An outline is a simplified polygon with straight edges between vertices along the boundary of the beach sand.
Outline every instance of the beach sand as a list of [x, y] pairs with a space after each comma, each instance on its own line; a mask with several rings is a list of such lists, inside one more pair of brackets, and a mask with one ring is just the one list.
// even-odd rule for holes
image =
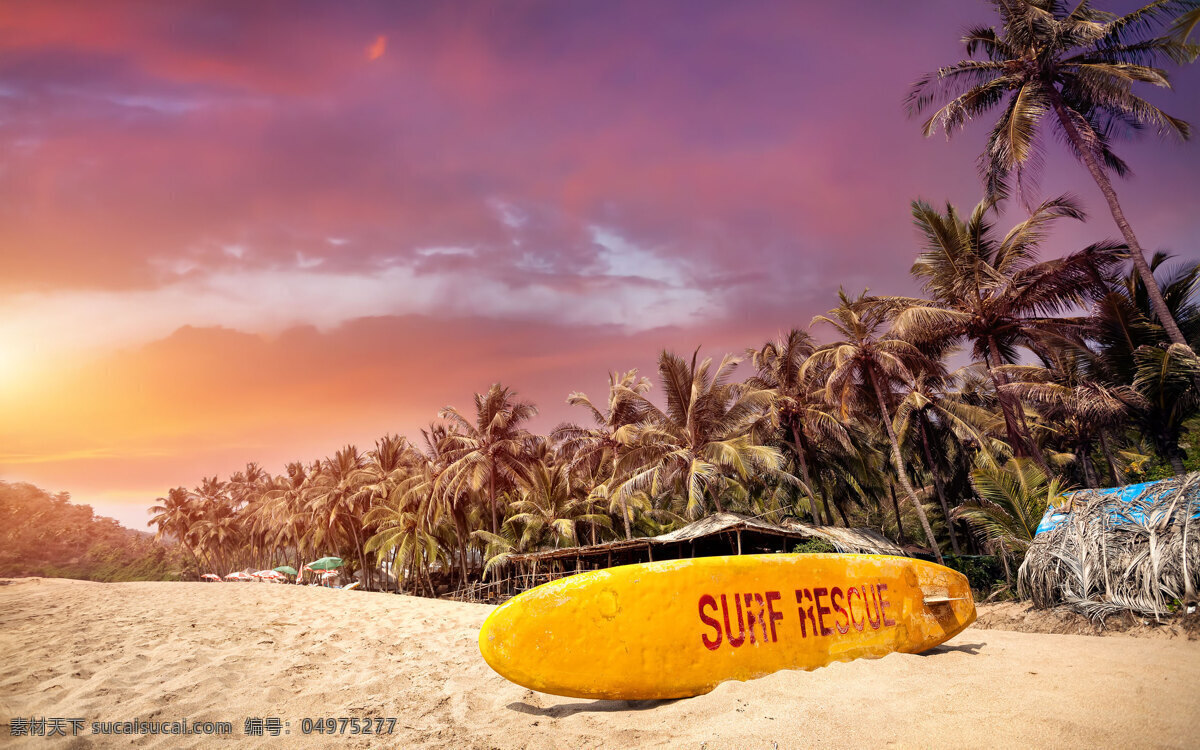
[[[933, 652], [843, 663], [810, 672], [782, 672], [748, 683], [728, 682], [706, 696], [669, 702], [591, 701], [538, 694], [507, 682], [489, 669], [478, 653], [476, 633], [491, 607], [401, 596], [263, 584], [128, 583], [112, 584], [28, 578], [0, 586], [0, 724], [17, 717], [82, 718], [84, 733], [73, 739], [14, 738], [0, 725], [0, 747], [376, 747], [563, 748], [592, 747], [782, 748], [805, 747], [1194, 747], [1200, 744], [1200, 645], [1199, 641], [1025, 633], [971, 628]], [[231, 721], [233, 738], [153, 736], [107, 737], [90, 735], [92, 721], [178, 721]], [[387, 737], [301, 735], [304, 717], [395, 717], [394, 735]], [[287, 737], [244, 735], [246, 718], [273, 718], [286, 722]]]

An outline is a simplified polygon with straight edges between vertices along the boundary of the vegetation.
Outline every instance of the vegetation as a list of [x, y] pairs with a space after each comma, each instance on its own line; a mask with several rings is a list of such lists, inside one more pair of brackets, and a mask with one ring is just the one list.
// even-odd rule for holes
[[67, 493], [52, 495], [30, 484], [0, 482], [0, 576], [29, 576], [60, 577], [107, 581], [166, 580], [178, 576], [181, 561], [174, 551], [154, 542], [150, 534], [126, 529], [112, 519], [94, 516], [90, 506], [70, 503]]
[[[1108, 486], [1188, 469], [1188, 427], [1198, 408], [1190, 377], [1196, 363], [1168, 344], [1133, 276], [1105, 247], [1093, 247], [1055, 261], [1036, 261], [1036, 240], [1067, 203], [1045, 205], [1000, 241], [991, 242], [987, 206], [962, 223], [951, 206], [939, 217], [943, 246], [959, 254], [943, 265], [926, 249], [913, 267], [918, 279], [938, 279], [928, 299], [846, 295], [813, 325], [833, 328], [836, 340], [821, 344], [802, 329], [746, 351], [754, 373], [741, 382], [733, 377], [741, 360], [729, 354], [720, 362], [662, 352], [655, 384], [635, 372], [613, 373], [603, 410], [581, 392], [569, 395], [591, 426], [564, 424], [544, 436], [523, 427], [535, 409], [499, 383], [475, 397], [473, 414], [443, 409], [446, 418], [422, 431], [420, 445], [390, 434], [365, 453], [348, 445], [329, 458], [291, 465], [274, 477], [253, 463], [227, 480], [209, 476], [193, 489], [175, 488], [152, 510], [160, 538], [175, 539], [198, 571], [299, 564], [326, 554], [340, 554], [352, 569], [374, 572], [386, 561], [404, 590], [429, 593], [476, 578], [514, 553], [660, 533], [707, 514], [728, 509], [774, 520], [793, 515], [832, 525], [870, 526], [904, 544], [916, 527], [930, 557], [947, 552], [996, 555], [1009, 579], [1044, 511], [1069, 487]], [[1159, 257], [1160, 282], [1196, 342], [1196, 264], [1168, 270]], [[970, 342], [979, 361], [952, 371], [946, 366], [958, 342]], [[967, 314], [953, 305], [955, 284], [977, 298]], [[1087, 314], [1054, 318], [1074, 304]], [[933, 215], [917, 205], [927, 227]]]
[[[1157, 0], [1122, 16], [1095, 9], [1088, 0], [1070, 4], [1061, 0], [993, 0], [1001, 27], [972, 27], [962, 39], [969, 59], [941, 69], [918, 80], [909, 97], [910, 112], [921, 113], [941, 98], [950, 100], [924, 122], [925, 135], [944, 128], [948, 135], [963, 127], [969, 119], [999, 107], [1003, 109], [989, 137], [981, 163], [989, 199], [1006, 198], [1011, 191], [1010, 176], [1019, 182], [1041, 163], [1039, 134], [1044, 125], [1053, 130], [1085, 166], [1103, 194], [1128, 249], [1129, 256], [1150, 297], [1152, 310], [1172, 343], [1185, 345], [1189, 343], [1171, 316], [1141, 246], [1121, 208], [1109, 175], [1127, 176], [1130, 167], [1111, 150], [1113, 140], [1147, 128], [1186, 140], [1191, 127], [1133, 92], [1134, 82], [1169, 88], [1169, 78], [1161, 63], [1195, 60], [1200, 47], [1185, 41], [1195, 23], [1196, 2], [1189, 0]], [[1153, 30], [1175, 21], [1174, 34], [1152, 37]]]
[[[529, 429], [537, 409], [499, 382], [475, 396], [473, 409], [444, 408], [415, 443], [403, 436], [385, 436], [367, 453], [348, 445], [328, 459], [291, 463], [276, 477], [252, 463], [226, 480], [206, 477], [195, 489], [173, 488], [153, 510], [159, 537], [177, 540], [198, 571], [292, 564], [335, 553], [372, 579], [384, 567], [404, 590], [431, 594], [497, 570], [509, 554], [660, 533], [715, 511], [739, 511], [774, 521], [794, 515], [820, 524], [871, 527], [902, 544], [920, 543], [937, 560], [946, 552], [983, 581], [999, 563], [1008, 581], [1046, 507], [1070, 488], [1112, 485], [1186, 472], [1200, 460], [1188, 441], [1200, 404], [1200, 309], [1195, 301], [1200, 264], [1172, 264], [1165, 254], [1147, 260], [1119, 204], [1109, 176], [1129, 169], [1110, 148], [1115, 137], [1146, 127], [1186, 138], [1189, 127], [1136, 95], [1135, 84], [1167, 85], [1163, 62], [1192, 59], [1196, 1], [1163, 0], [1121, 17], [1057, 0], [996, 0], [999, 26], [972, 28], [964, 38], [969, 58], [919, 80], [909, 100], [914, 114], [947, 100], [927, 121], [924, 130], [955, 132], [974, 116], [1000, 109], [982, 161], [986, 196], [969, 213], [916, 200], [911, 207], [920, 240], [912, 270], [923, 297], [839, 293], [836, 307], [775, 340], [746, 348], [747, 369], [733, 353], [714, 360], [663, 351], [654, 381], [634, 371], [612, 373], [604, 399], [569, 394], [582, 419], [541, 435]], [[1086, 218], [1070, 195], [1042, 201], [1006, 232], [997, 228], [1000, 204], [1017, 188], [1027, 198], [1038, 159], [1039, 129], [1058, 133], [1102, 190], [1122, 236], [1044, 261], [1040, 246], [1060, 222]]]

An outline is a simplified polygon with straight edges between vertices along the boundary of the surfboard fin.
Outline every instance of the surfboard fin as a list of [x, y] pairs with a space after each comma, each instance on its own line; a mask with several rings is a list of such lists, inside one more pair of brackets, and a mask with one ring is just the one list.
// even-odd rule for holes
[[967, 597], [930, 596], [922, 598], [925, 605], [947, 604], [953, 601], [962, 601], [967, 599]]

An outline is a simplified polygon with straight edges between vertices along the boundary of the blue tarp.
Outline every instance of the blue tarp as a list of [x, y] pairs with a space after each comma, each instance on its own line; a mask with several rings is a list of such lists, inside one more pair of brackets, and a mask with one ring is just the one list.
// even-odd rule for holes
[[[1177, 487], [1176, 479], [1171, 479], [1104, 489], [1083, 490], [1064, 494], [1070, 500], [1078, 499], [1089, 503], [1101, 500], [1120, 506], [1129, 506], [1138, 500], [1136, 506], [1123, 508], [1116, 507], [1110, 512], [1108, 518], [1111, 523], [1137, 523], [1144, 522], [1146, 517], [1142, 507], [1151, 505], [1175, 491]], [[1052, 507], [1048, 508], [1036, 531], [1035, 536], [1052, 530], [1069, 518], [1071, 503], [1064, 507]], [[1196, 513], [1192, 518], [1200, 518], [1200, 513]], [[1156, 492], [1155, 485], [1161, 485]]]

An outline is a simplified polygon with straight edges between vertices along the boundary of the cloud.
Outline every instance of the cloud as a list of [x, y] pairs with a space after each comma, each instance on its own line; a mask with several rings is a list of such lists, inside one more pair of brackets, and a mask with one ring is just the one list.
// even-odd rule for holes
[[383, 57], [387, 48], [387, 37], [384, 35], [379, 35], [368, 47], [366, 51], [366, 56], [369, 61], [376, 61]]
[[585, 418], [565, 403], [571, 390], [603, 394], [608, 371], [635, 368], [652, 374], [658, 351], [664, 348], [687, 350], [702, 342], [715, 357], [773, 333], [720, 326], [698, 330], [667, 327], [632, 333], [618, 326], [577, 325], [554, 321], [516, 325], [489, 317], [405, 315], [351, 319], [324, 332], [308, 325], [289, 328], [270, 337], [224, 328], [185, 327], [146, 345], [75, 362], [73, 366], [44, 373], [37, 382], [1, 389], [0, 476], [73, 492], [81, 501], [119, 488], [143, 488], [145, 506], [177, 484], [194, 485], [202, 475], [227, 475], [252, 459], [278, 472], [288, 460], [321, 458], [349, 441], [365, 449], [387, 431], [415, 435], [445, 405], [469, 406], [472, 395], [499, 381], [512, 387], [542, 410], [533, 427], [546, 432], [561, 420]]

